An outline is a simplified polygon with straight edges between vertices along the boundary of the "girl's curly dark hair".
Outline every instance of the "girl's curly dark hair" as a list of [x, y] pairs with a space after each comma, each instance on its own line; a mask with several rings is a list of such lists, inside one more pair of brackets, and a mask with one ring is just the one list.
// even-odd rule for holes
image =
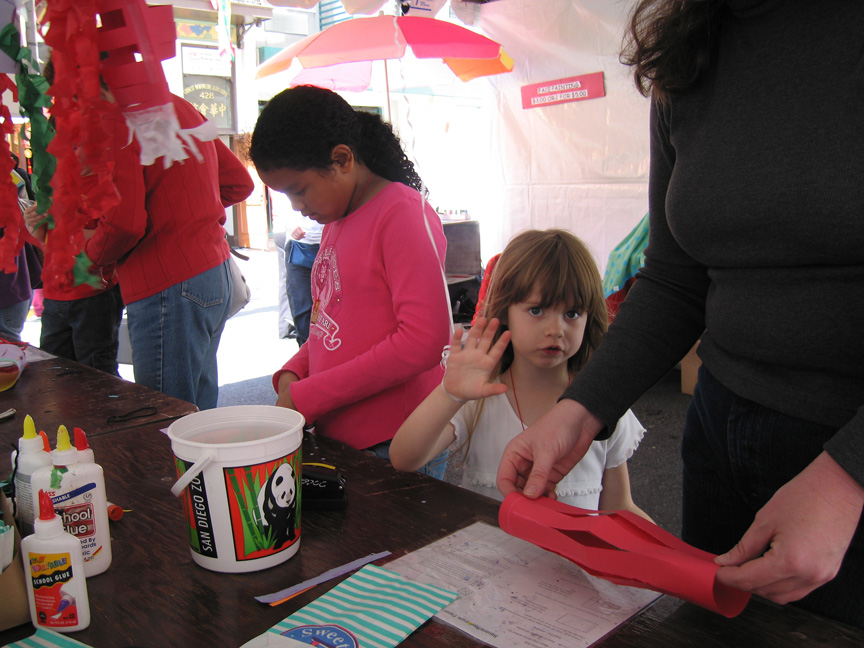
[[716, 49], [720, 27], [720, 14], [727, 0], [641, 0], [633, 10], [629, 28], [620, 57], [621, 62], [632, 67], [636, 86], [644, 96], [652, 96], [660, 101], [675, 93], [694, 86], [708, 67]]
[[376, 174], [394, 182], [400, 182], [419, 191], [424, 192], [423, 184], [410, 159], [405, 155], [399, 139], [388, 124], [375, 114], [354, 109], [340, 96], [334, 92], [313, 86], [299, 86], [282, 91], [272, 98], [263, 109], [256, 124], [249, 149], [249, 157], [258, 169], [269, 171], [280, 168], [289, 168], [302, 171], [310, 168], [327, 169], [334, 163], [331, 154], [334, 147], [340, 144], [349, 146], [356, 157]]

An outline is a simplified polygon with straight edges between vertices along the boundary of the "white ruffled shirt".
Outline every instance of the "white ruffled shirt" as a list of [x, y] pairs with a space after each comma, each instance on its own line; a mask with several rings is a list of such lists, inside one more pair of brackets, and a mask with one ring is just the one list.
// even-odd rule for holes
[[[450, 456], [450, 461], [464, 461], [461, 486], [467, 489], [500, 501], [502, 497], [495, 485], [498, 467], [506, 445], [524, 429], [518, 416], [511, 406], [505, 394], [499, 394], [486, 399], [466, 457], [463, 450]], [[560, 481], [556, 490], [558, 499], [570, 505], [593, 510], [598, 508], [604, 470], [616, 467], [628, 460], [640, 443], [645, 430], [632, 411], [628, 410], [620, 420], [610, 438], [602, 441], [594, 441], [583, 459]], [[462, 447], [467, 441], [468, 433], [481, 401], [473, 401], [463, 406], [450, 421], [455, 428], [456, 439], [450, 447], [451, 453]]]

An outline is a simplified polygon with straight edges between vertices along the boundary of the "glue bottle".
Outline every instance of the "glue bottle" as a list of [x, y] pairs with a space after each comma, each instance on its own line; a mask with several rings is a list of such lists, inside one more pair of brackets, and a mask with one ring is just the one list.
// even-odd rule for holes
[[36, 433], [35, 425], [31, 416], [27, 415], [24, 420], [23, 429], [23, 436], [19, 438], [17, 451], [13, 451], [11, 459], [13, 467], [17, 466], [14, 476], [14, 487], [16, 507], [16, 516], [18, 527], [22, 537], [33, 533], [33, 527], [37, 509], [34, 505], [34, 493], [31, 487], [32, 474], [38, 469], [52, 465], [51, 454], [45, 450], [43, 438]]
[[52, 454], [53, 466], [39, 469], [33, 474], [32, 487], [36, 493], [40, 489], [45, 490], [52, 498], [55, 507], [61, 515], [64, 528], [80, 540], [85, 576], [90, 577], [104, 572], [111, 563], [112, 557], [104, 475], [101, 466], [95, 463], [79, 463], [77, 450], [71, 445], [68, 430], [62, 424], [58, 430], [56, 448]]
[[[95, 456], [93, 451], [90, 447], [83, 429], [79, 427], [75, 427], [73, 431], [74, 441], [74, 445], [78, 452], [78, 462], [82, 464], [89, 463], [95, 463]], [[121, 519], [125, 512], [121, 507], [108, 501], [107, 506], [108, 518], [112, 521], [117, 521]]]
[[90, 610], [80, 540], [64, 530], [60, 518], [56, 517], [51, 497], [41, 489], [37, 494], [40, 514], [34, 524], [35, 532], [21, 540], [21, 554], [24, 565], [28, 601], [33, 625], [61, 632], [70, 632], [87, 628], [90, 622]]
[[95, 458], [93, 450], [90, 447], [83, 429], [79, 427], [75, 427], [73, 431], [74, 439], [74, 446], [78, 452], [78, 462], [83, 464], [88, 463], [95, 463]]

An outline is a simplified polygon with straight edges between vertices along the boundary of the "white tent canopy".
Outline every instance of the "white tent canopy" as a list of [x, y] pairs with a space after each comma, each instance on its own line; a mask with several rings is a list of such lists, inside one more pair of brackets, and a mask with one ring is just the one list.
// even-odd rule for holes
[[[648, 118], [649, 102], [637, 92], [628, 68], [620, 64], [618, 56], [632, 2], [619, 3], [606, 0], [545, 0], [541, 3], [522, 0], [509, 0], [482, 5], [480, 31], [501, 43], [516, 63], [512, 73], [488, 79], [496, 90], [492, 138], [495, 181], [501, 190], [485, 192], [494, 205], [483, 221], [484, 259], [490, 245], [502, 247], [513, 234], [527, 228], [561, 227], [572, 231], [589, 244], [602, 271], [608, 254], [647, 213], [647, 185], [649, 154]], [[601, 71], [605, 74], [605, 97], [523, 110], [520, 91], [522, 86]]]

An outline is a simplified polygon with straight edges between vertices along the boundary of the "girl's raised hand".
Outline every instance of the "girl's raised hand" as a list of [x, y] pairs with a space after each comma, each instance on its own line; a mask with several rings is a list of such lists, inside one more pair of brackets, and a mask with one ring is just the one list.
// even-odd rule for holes
[[452, 338], [443, 385], [446, 392], [455, 398], [467, 401], [486, 397], [506, 392], [506, 386], [501, 383], [490, 383], [489, 380], [493, 370], [501, 358], [510, 340], [510, 331], [504, 331], [496, 342], [492, 342], [500, 324], [496, 317], [488, 321], [480, 316], [470, 329], [463, 345], [462, 341], [463, 331], [461, 325], [456, 328]]

